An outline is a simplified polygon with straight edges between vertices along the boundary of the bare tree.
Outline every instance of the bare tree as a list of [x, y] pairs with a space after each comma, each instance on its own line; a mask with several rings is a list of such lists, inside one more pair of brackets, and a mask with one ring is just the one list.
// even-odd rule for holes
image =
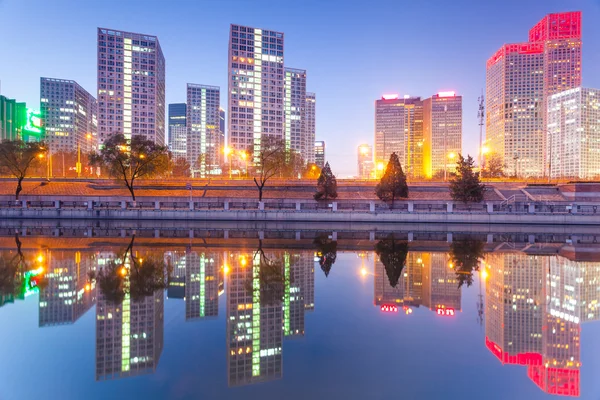
[[90, 156], [90, 162], [94, 165], [106, 168], [111, 177], [122, 180], [131, 194], [133, 202], [135, 201], [134, 182], [136, 179], [153, 177], [167, 172], [170, 166], [169, 153], [167, 147], [158, 145], [142, 136], [133, 136], [130, 141], [126, 139], [123, 134], [117, 134], [112, 136], [104, 142], [104, 146], [99, 153], [92, 153]]
[[263, 190], [268, 180], [277, 174], [285, 163], [285, 143], [283, 140], [270, 136], [266, 136], [261, 139], [261, 144], [259, 152], [254, 154], [255, 161], [257, 165], [255, 169], [258, 176], [253, 178], [255, 184], [259, 193], [259, 201], [262, 201], [263, 195]]
[[12, 141], [3, 141], [0, 145], [0, 168], [6, 171], [17, 178], [17, 185], [15, 193], [15, 199], [19, 200], [19, 195], [22, 190], [22, 182], [27, 176], [28, 170], [46, 156], [47, 148], [43, 142], [25, 142], [21, 140], [16, 140]]

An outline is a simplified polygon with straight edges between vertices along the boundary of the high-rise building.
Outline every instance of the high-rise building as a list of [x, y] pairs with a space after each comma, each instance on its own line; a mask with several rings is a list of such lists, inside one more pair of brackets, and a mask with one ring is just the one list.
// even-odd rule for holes
[[306, 161], [309, 163], [315, 163], [315, 157], [314, 146], [316, 134], [316, 97], [315, 93], [307, 92], [306, 95], [306, 135], [308, 154]]
[[358, 170], [358, 177], [361, 179], [367, 179], [371, 178], [371, 175], [374, 170], [373, 155], [373, 149], [371, 145], [365, 144], [359, 145], [357, 150]]
[[[98, 299], [96, 309], [96, 380], [103, 380], [116, 379], [143, 374], [154, 373], [162, 353], [164, 338], [164, 294], [163, 290], [157, 290], [154, 294], [138, 299], [133, 299], [130, 294], [126, 293], [123, 300], [117, 303], [107, 297], [98, 289]], [[99, 266], [106, 264], [110, 259], [114, 258], [114, 254], [100, 254], [98, 261]]]
[[98, 122], [97, 117], [98, 105], [95, 98], [75, 81], [41, 77], [40, 82], [40, 108], [43, 121], [44, 140], [48, 145], [51, 152], [70, 152], [75, 151], [79, 148], [82, 152], [89, 153], [96, 147]]
[[19, 102], [13, 99], [9, 99], [0, 95], [0, 141], [7, 140], [15, 140], [21, 138], [22, 130], [26, 123], [27, 115], [27, 108], [25, 103]]
[[220, 107], [219, 110], [219, 122], [220, 140], [220, 144], [219, 148], [224, 150], [225, 146], [225, 136], [226, 122], [225, 111], [224, 109]]
[[237, 25], [231, 25], [229, 41], [228, 76], [228, 130], [228, 145], [235, 150], [246, 150], [252, 146], [255, 154], [259, 151], [262, 137], [267, 135], [285, 140], [284, 131], [284, 33]]
[[377, 169], [383, 169], [387, 163], [391, 154], [395, 152], [398, 156], [404, 172], [410, 177], [421, 177], [423, 169], [423, 159], [422, 155], [423, 139], [423, 103], [419, 97], [404, 96], [403, 98], [396, 94], [387, 94], [375, 102], [375, 148], [374, 161]]
[[423, 176], [430, 178], [436, 176], [440, 176], [445, 172], [454, 171], [455, 166], [458, 155], [462, 154], [462, 96], [458, 96], [453, 92], [441, 92], [423, 101], [423, 140], [421, 144], [417, 143], [416, 148], [422, 152], [423, 162]]
[[187, 107], [186, 103], [174, 103], [168, 105], [168, 134], [169, 136], [168, 141], [170, 150], [172, 153], [174, 158], [187, 158], [187, 126], [186, 121], [187, 111]]
[[314, 143], [314, 147], [315, 163], [318, 167], [322, 169], [324, 167], [326, 156], [325, 158], [326, 145], [325, 141], [315, 141]]
[[161, 145], [165, 144], [165, 61], [157, 36], [98, 28], [98, 64], [97, 68], [98, 88], [98, 132], [100, 144], [111, 135], [121, 133], [128, 139], [134, 136], [140, 135]]
[[188, 252], [186, 255], [186, 273], [185, 294], [186, 320], [199, 319], [218, 316], [218, 298], [223, 289], [223, 271], [221, 268], [219, 253], [208, 253]]
[[498, 153], [515, 176], [542, 176], [547, 174], [547, 154], [546, 111], [548, 98], [552, 95], [581, 85], [581, 12], [567, 12], [547, 15], [529, 31], [529, 41], [524, 43], [504, 44], [486, 63], [486, 131], [487, 141], [491, 152]]
[[170, 272], [168, 279], [167, 298], [170, 299], [185, 299], [186, 275], [186, 253], [183, 251], [169, 251], [164, 254], [165, 263], [168, 267]]
[[228, 379], [229, 386], [238, 386], [282, 378], [282, 351], [284, 328], [283, 310], [281, 298], [275, 299], [267, 299], [269, 290], [261, 279], [261, 260], [265, 257], [282, 256], [270, 254], [266, 255], [254, 253], [239, 253], [230, 258], [227, 292], [227, 355]]
[[306, 119], [306, 70], [296, 69], [285, 67], [285, 97], [284, 101], [285, 119], [285, 131], [284, 135], [285, 139], [286, 147], [300, 154], [304, 160], [308, 159], [309, 154], [307, 138]]
[[222, 135], [220, 131], [220, 88], [215, 86], [200, 85], [187, 83], [187, 90], [187, 159], [190, 165], [194, 177], [204, 177], [208, 175], [220, 173], [220, 169], [223, 162], [223, 150], [220, 146]]
[[418, 253], [412, 258], [413, 262], [422, 265], [423, 270], [422, 303], [424, 306], [435, 312], [451, 309], [455, 311], [461, 310], [461, 290], [458, 286], [458, 281], [452, 264], [447, 253], [435, 252], [430, 253]]
[[547, 120], [548, 136], [547, 148], [549, 149], [548, 167], [551, 178], [597, 179], [600, 175], [600, 89], [590, 89], [578, 87], [561, 92], [550, 96], [548, 100]]
[[96, 264], [92, 254], [68, 251], [48, 251], [43, 259], [45, 264], [47, 285], [39, 294], [39, 326], [43, 327], [74, 323], [92, 307], [96, 300], [96, 287], [94, 282], [88, 282], [89, 274], [95, 270]]

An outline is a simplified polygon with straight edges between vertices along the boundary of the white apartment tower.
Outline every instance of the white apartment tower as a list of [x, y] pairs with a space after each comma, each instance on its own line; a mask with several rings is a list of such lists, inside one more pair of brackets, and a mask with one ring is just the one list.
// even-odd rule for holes
[[549, 174], [551, 178], [598, 179], [600, 175], [600, 89], [590, 89], [578, 87], [549, 96], [547, 114], [547, 128], [548, 132], [547, 141]]
[[307, 138], [306, 109], [306, 71], [298, 69], [289, 68], [285, 67], [285, 100], [284, 104], [285, 112], [285, 139], [286, 147], [300, 154], [305, 161], [309, 158], [309, 152]]
[[307, 92], [306, 95], [306, 128], [307, 132], [306, 135], [308, 154], [306, 161], [309, 163], [315, 163], [315, 153], [314, 146], [315, 148], [316, 126], [316, 97], [315, 93]]
[[97, 135], [97, 123], [98, 104], [95, 98], [75, 81], [42, 77], [40, 81], [40, 108], [44, 122], [44, 141], [49, 145], [51, 153], [76, 151], [79, 147], [82, 152], [88, 153], [96, 147]]
[[148, 35], [98, 28], [98, 66], [97, 70], [99, 117], [99, 138], [100, 144], [111, 135], [121, 133], [127, 138], [138, 135], [142, 135], [160, 145], [165, 144], [165, 60], [157, 37]]
[[263, 135], [270, 135], [284, 140], [284, 33], [231, 24], [230, 28], [228, 68], [228, 130], [228, 145], [235, 150], [245, 150], [252, 147], [255, 154], [259, 151]]
[[187, 160], [191, 166], [191, 170], [194, 177], [204, 177], [211, 174], [216, 174], [220, 172], [220, 168], [223, 161], [223, 150], [221, 146], [220, 117], [220, 88], [215, 86], [187, 84], [187, 114], [186, 118], [187, 128]]

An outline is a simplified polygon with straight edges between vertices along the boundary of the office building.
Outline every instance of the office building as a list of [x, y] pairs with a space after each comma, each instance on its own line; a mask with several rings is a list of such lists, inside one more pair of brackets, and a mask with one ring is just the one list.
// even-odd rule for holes
[[307, 163], [315, 163], [315, 157], [314, 146], [316, 134], [316, 97], [315, 93], [307, 92], [306, 95], [306, 136], [308, 153], [307, 160], [306, 158]]
[[171, 271], [168, 278], [167, 299], [185, 299], [186, 277], [186, 251], [169, 251], [164, 253], [164, 263], [168, 266], [168, 270]]
[[285, 81], [284, 90], [285, 96], [284, 100], [285, 120], [285, 130], [284, 136], [286, 145], [286, 149], [290, 149], [296, 152], [302, 156], [303, 160], [308, 160], [309, 154], [307, 137], [306, 110], [306, 70], [296, 69], [285, 67]]
[[16, 140], [21, 138], [22, 130], [26, 123], [27, 115], [27, 109], [26, 104], [0, 95], [0, 141], [7, 140]]
[[521, 177], [538, 177], [547, 175], [547, 141], [546, 112], [549, 97], [557, 93], [581, 86], [581, 12], [568, 12], [547, 15], [529, 31], [529, 42], [505, 44], [486, 62], [486, 135], [490, 150], [500, 155], [511, 174]]
[[357, 150], [358, 168], [358, 177], [361, 179], [367, 179], [371, 178], [374, 171], [373, 154], [373, 149], [371, 145], [365, 144], [359, 145]]
[[577, 87], [550, 96], [548, 100], [547, 121], [548, 134], [547, 139], [549, 173], [551, 178], [592, 179], [600, 179], [600, 90]]
[[128, 139], [139, 134], [160, 145], [165, 145], [165, 61], [157, 36], [98, 28], [98, 63], [97, 68], [98, 90], [98, 136], [101, 144], [113, 134], [122, 133]]
[[375, 102], [375, 145], [374, 162], [378, 170], [383, 170], [389, 160], [390, 155], [395, 152], [398, 156], [403, 169], [408, 176], [418, 178], [423, 175], [423, 158], [422, 154], [423, 144], [423, 103], [420, 97], [400, 96], [396, 94], [387, 94]]
[[267, 135], [284, 140], [284, 33], [237, 25], [231, 25], [229, 41], [228, 76], [228, 114], [229, 124], [228, 145], [235, 150], [246, 150], [251, 146], [255, 155], [259, 151], [262, 137]]
[[47, 251], [41, 258], [46, 271], [45, 276], [48, 285], [39, 294], [39, 327], [53, 326], [74, 323], [92, 307], [96, 300], [96, 287], [94, 282], [89, 281], [89, 274], [95, 271], [96, 265], [93, 253], [85, 253], [69, 251]]
[[315, 163], [318, 167], [322, 169], [324, 167], [326, 158], [325, 154], [326, 148], [326, 146], [325, 141], [315, 141], [314, 143], [314, 147]]
[[169, 139], [168, 137], [169, 148], [173, 155], [173, 158], [187, 158], [187, 126], [186, 122], [187, 110], [187, 103], [174, 103], [168, 105], [168, 131]]
[[224, 290], [224, 276], [220, 261], [221, 259], [219, 253], [200, 253], [191, 251], [186, 254], [186, 272], [185, 295], [186, 320], [201, 319], [218, 316], [218, 300], [219, 294]]
[[454, 171], [458, 155], [462, 155], [462, 97], [451, 92], [441, 92], [423, 101], [423, 144], [417, 143], [416, 150], [422, 152], [423, 162], [423, 176], [429, 178], [442, 176], [446, 173]]
[[225, 111], [224, 109], [220, 107], [219, 110], [219, 121], [220, 141], [220, 148], [223, 149], [225, 148], [225, 138], [226, 120]]
[[422, 305], [439, 314], [439, 310], [450, 310], [457, 311], [461, 310], [461, 290], [458, 286], [458, 282], [454, 268], [448, 254], [437, 252], [438, 253], [417, 253], [413, 256], [411, 252], [411, 262], [421, 265], [423, 270], [422, 285]]
[[[265, 282], [261, 281], [261, 254], [242, 252], [228, 256], [230, 270], [228, 275], [227, 296], [227, 356], [228, 382], [229, 386], [239, 386], [282, 378], [282, 350], [284, 329], [283, 306], [281, 299], [269, 299], [267, 292], [272, 289], [265, 287]], [[280, 254], [265, 254], [270, 259], [277, 257], [284, 257]]]
[[73, 152], [79, 149], [87, 154], [96, 148], [98, 123], [97, 119], [98, 107], [96, 99], [75, 81], [41, 77], [40, 82], [40, 108], [43, 121], [43, 137], [52, 153], [63, 152]]
[[220, 147], [222, 135], [220, 131], [220, 87], [194, 84], [187, 83], [187, 159], [191, 167], [193, 177], [202, 177], [220, 173], [223, 160], [223, 148]]

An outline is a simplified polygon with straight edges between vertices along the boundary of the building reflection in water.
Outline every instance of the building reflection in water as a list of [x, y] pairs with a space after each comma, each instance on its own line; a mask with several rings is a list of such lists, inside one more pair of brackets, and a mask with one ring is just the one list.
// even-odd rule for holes
[[390, 306], [401, 307], [406, 314], [412, 313], [412, 308], [423, 306], [440, 315], [449, 315], [461, 310], [461, 294], [452, 264], [447, 253], [435, 252], [408, 252], [405, 259], [405, 263], [397, 279], [390, 274], [390, 266], [386, 266], [375, 253], [374, 266], [374, 304], [384, 311], [397, 309]]
[[[576, 396], [580, 394], [581, 350], [580, 346], [581, 324], [600, 319], [600, 253], [596, 247], [581, 245], [548, 244], [543, 246], [528, 246], [522, 250], [490, 247], [481, 262], [481, 275], [485, 282], [485, 346], [503, 364], [521, 365], [530, 380], [547, 394]], [[218, 317], [220, 296], [226, 291], [226, 348], [228, 383], [232, 387], [279, 379], [283, 376], [283, 351], [286, 340], [305, 337], [305, 314], [315, 309], [315, 249], [298, 250], [264, 249], [259, 248], [230, 251], [180, 246], [136, 254], [140, 258], [153, 254], [168, 266], [169, 275], [166, 293], [169, 299], [184, 299], [186, 321]], [[18, 238], [5, 238], [0, 256], [0, 306], [39, 291], [39, 327], [74, 323], [96, 304], [96, 380], [106, 380], [151, 373], [156, 370], [163, 350], [165, 290], [157, 290], [134, 299], [129, 293], [116, 299], [105, 294], [91, 277], [114, 260], [130, 269], [127, 259], [121, 260], [118, 251], [126, 242], [109, 245], [89, 246], [51, 238], [42, 243], [24, 237], [22, 253]], [[425, 247], [389, 238], [379, 242], [374, 251], [364, 250], [358, 254], [362, 259], [361, 275], [373, 256], [374, 304], [384, 311], [395, 310], [409, 314], [417, 307], [424, 307], [439, 315], [448, 316], [461, 310], [461, 291], [453, 259], [448, 252], [417, 250]], [[437, 242], [432, 247], [448, 248]]]
[[600, 261], [593, 251], [589, 252], [583, 247], [577, 250], [570, 246], [561, 248], [560, 255], [537, 255], [520, 253], [508, 254], [487, 254], [485, 261], [488, 276], [486, 284], [486, 347], [504, 364], [517, 364], [527, 366], [527, 376], [545, 392], [558, 395], [580, 396], [580, 341], [581, 323], [599, 319]]
[[230, 252], [226, 266], [229, 271], [227, 290], [227, 326], [228, 382], [231, 387], [278, 379], [282, 377], [283, 339], [305, 336], [304, 316], [306, 311], [314, 309], [314, 264], [312, 252], [299, 252], [293, 253], [279, 250], [238, 252]]

